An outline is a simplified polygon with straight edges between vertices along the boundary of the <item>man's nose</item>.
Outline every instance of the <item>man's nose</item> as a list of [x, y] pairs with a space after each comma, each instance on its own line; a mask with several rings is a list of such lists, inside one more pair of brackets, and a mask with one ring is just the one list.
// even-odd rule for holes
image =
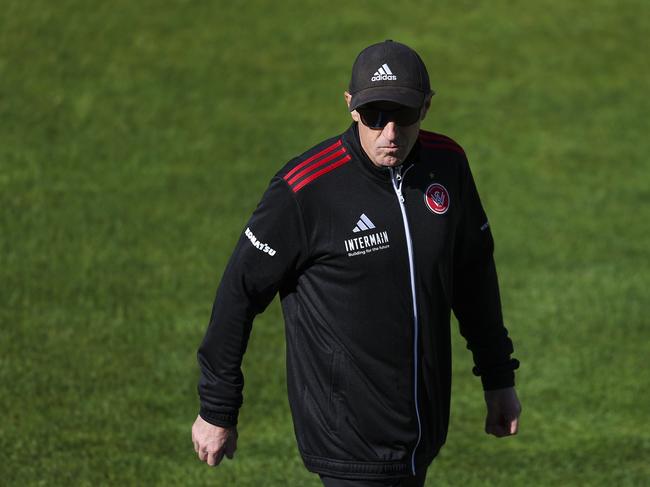
[[390, 141], [395, 141], [397, 137], [397, 127], [394, 121], [389, 121], [385, 126], [383, 130], [383, 133], [384, 137]]

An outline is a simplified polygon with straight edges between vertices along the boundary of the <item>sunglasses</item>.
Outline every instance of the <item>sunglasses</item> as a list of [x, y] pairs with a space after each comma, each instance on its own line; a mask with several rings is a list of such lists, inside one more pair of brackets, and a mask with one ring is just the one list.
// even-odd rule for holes
[[408, 126], [417, 122], [420, 117], [421, 107], [417, 107], [413, 108], [395, 104], [396, 108], [387, 108], [371, 104], [361, 106], [356, 109], [359, 114], [364, 125], [373, 129], [383, 129], [391, 120], [398, 126]]

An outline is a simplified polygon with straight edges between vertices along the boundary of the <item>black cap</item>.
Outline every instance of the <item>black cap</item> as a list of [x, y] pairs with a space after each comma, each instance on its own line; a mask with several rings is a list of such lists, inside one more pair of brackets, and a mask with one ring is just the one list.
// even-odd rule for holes
[[411, 107], [421, 107], [428, 93], [434, 93], [431, 89], [427, 70], [420, 56], [411, 48], [403, 44], [390, 40], [372, 45], [364, 49], [357, 57], [353, 65], [349, 91], [352, 96], [350, 107], [351, 111], [364, 104], [375, 101], [390, 101]]

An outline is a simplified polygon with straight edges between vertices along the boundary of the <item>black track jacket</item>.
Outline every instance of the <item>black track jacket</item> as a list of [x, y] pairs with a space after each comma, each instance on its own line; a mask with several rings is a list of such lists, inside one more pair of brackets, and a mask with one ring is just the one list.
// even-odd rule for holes
[[451, 379], [450, 313], [453, 309], [475, 362], [474, 373], [481, 376], [484, 390], [513, 386], [517, 360], [509, 358], [513, 348], [503, 323], [493, 252], [493, 238], [462, 147], [448, 137], [423, 131], [405, 162], [396, 168], [377, 168], [360, 147], [357, 125], [353, 123], [347, 131], [318, 145], [286, 164], [273, 178], [243, 232], [226, 267], [217, 292], [207, 332], [199, 349], [201, 417], [210, 423], [225, 427], [235, 425], [242, 400], [243, 377], [240, 367], [255, 315], [263, 311], [279, 291], [285, 322], [287, 350], [287, 386], [297, 442], [306, 467], [314, 472], [347, 478], [382, 478], [406, 476], [429, 465], [445, 441], [448, 427]]

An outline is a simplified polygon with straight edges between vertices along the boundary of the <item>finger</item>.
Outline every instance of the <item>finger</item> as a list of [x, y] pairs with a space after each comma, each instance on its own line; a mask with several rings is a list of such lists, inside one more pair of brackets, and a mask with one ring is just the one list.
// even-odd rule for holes
[[508, 431], [504, 426], [497, 423], [491, 423], [487, 425], [486, 426], [486, 433], [491, 434], [497, 437], [502, 437], [507, 435]]
[[517, 434], [518, 430], [518, 418], [514, 418], [510, 423], [510, 427], [509, 430], [511, 435], [513, 435]]
[[504, 437], [509, 435], [508, 429], [501, 425], [498, 425], [495, 429], [495, 436], [500, 437], [498, 438]]
[[216, 464], [216, 455], [219, 453], [217, 452], [209, 452], [206, 459], [208, 465], [211, 466], [215, 466]]
[[218, 466], [221, 462], [224, 456], [224, 449], [222, 448], [215, 454], [214, 459], [214, 464], [213, 462], [212, 466]]
[[496, 436], [498, 431], [497, 429], [499, 425], [499, 417], [495, 414], [488, 414], [485, 421], [485, 429], [486, 433], [495, 435]]
[[199, 459], [204, 462], [207, 461], [208, 453], [206, 449], [199, 449], [198, 454]]

